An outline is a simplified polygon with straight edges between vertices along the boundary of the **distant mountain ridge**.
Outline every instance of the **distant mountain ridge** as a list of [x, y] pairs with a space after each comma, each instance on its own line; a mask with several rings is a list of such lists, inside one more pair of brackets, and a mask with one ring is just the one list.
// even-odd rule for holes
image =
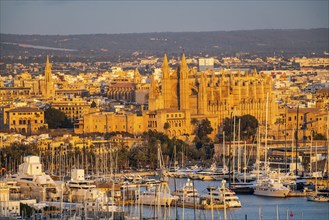
[[[273, 29], [257, 30], [225, 31], [197, 32], [172, 32], [150, 33], [112, 34], [63, 35], [28, 35], [0, 34], [0, 41], [1, 57], [10, 56], [24, 56], [29, 55], [33, 56], [47, 54], [62, 56], [69, 54], [73, 57], [93, 57], [101, 59], [105, 59], [112, 56], [144, 56], [151, 55], [160, 56], [165, 51], [173, 55], [182, 53], [183, 48], [188, 55], [202, 55], [231, 56], [237, 53], [246, 54], [244, 53], [254, 54], [260, 56], [271, 56], [274, 54], [281, 54], [285, 56], [322, 55], [329, 50], [329, 28], [320, 28], [318, 29], [304, 29], [282, 30]], [[73, 51], [53, 50], [23, 47], [16, 44], [25, 44], [51, 48], [62, 48], [71, 50]]]

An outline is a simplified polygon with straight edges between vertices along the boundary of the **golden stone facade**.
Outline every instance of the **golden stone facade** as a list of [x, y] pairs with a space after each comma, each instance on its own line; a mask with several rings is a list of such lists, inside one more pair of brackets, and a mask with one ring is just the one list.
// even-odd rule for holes
[[85, 100], [81, 98], [77, 97], [78, 98], [62, 98], [52, 99], [51, 104], [52, 108], [62, 111], [67, 117], [71, 122], [76, 122], [86, 114], [89, 113], [91, 108], [89, 103]]
[[[316, 108], [299, 108], [298, 113], [296, 108], [291, 109], [285, 108], [287, 109], [281, 109], [281, 118], [278, 118], [274, 126], [273, 134], [276, 138], [274, 139], [283, 140], [286, 133], [287, 140], [295, 139], [295, 132], [298, 127], [298, 137], [301, 141], [305, 135], [307, 141], [311, 141], [312, 131], [314, 134], [321, 134], [325, 136], [327, 132], [328, 112], [327, 110]], [[306, 128], [304, 132], [303, 126], [306, 122]]]
[[140, 134], [145, 131], [147, 131], [146, 126], [146, 121], [143, 116], [139, 116], [136, 114], [131, 113], [131, 114], [125, 113], [127, 114], [116, 114], [113, 112], [95, 112], [88, 114], [84, 115], [83, 119], [79, 120], [79, 124], [75, 124], [74, 132], [78, 134], [89, 133], [98, 133], [121, 132], [128, 132], [132, 134]]
[[45, 123], [44, 116], [44, 111], [36, 108], [26, 107], [19, 107], [21, 108], [16, 108], [6, 111], [7, 117], [6, 115], [7, 125], [10, 132], [14, 132], [26, 134], [34, 134], [38, 133], [40, 129], [45, 129], [49, 126]]
[[184, 53], [179, 66], [176, 70], [171, 69], [166, 55], [164, 57], [162, 67], [162, 77], [160, 81], [156, 81], [154, 75], [152, 75], [148, 102], [148, 111], [143, 111], [141, 116], [131, 113], [118, 114], [110, 113], [95, 113], [87, 115], [75, 127], [75, 133], [89, 133], [98, 132], [102, 133], [114, 131], [124, 131], [136, 134], [149, 130], [153, 130], [166, 133], [171, 137], [175, 136], [179, 138], [184, 138], [184, 135], [189, 135], [193, 134], [194, 126], [191, 121], [206, 119], [210, 121], [213, 129], [212, 138], [217, 134], [220, 123], [227, 117], [234, 115], [238, 116], [248, 114], [255, 116], [260, 123], [265, 123], [266, 115], [266, 103], [268, 103], [268, 124], [274, 123], [275, 116], [279, 110], [272, 93], [272, 79], [267, 76], [262, 76], [255, 71], [252, 73], [243, 73], [239, 71], [235, 73], [224, 71], [217, 75], [212, 72], [198, 72], [194, 69], [189, 69]]
[[[180, 136], [184, 134], [190, 134], [194, 131], [190, 120], [195, 119], [199, 120], [207, 118], [211, 123], [214, 129], [213, 136], [218, 133], [218, 126], [224, 118], [234, 115], [242, 115], [249, 114], [255, 116], [259, 122], [265, 122], [266, 116], [266, 105], [268, 97], [268, 123], [271, 124], [278, 110], [272, 91], [272, 78], [260, 75], [255, 71], [252, 73], [241, 73], [239, 70], [237, 73], [222, 71], [220, 75], [216, 76], [213, 72], [198, 72], [188, 67], [184, 53], [180, 65], [176, 70], [172, 70], [169, 66], [167, 57], [165, 54], [162, 69], [162, 75], [161, 82], [156, 82], [152, 76], [149, 98], [149, 117], [148, 128], [164, 132], [171, 136]], [[165, 132], [164, 125], [165, 123], [169, 123], [169, 127]]]

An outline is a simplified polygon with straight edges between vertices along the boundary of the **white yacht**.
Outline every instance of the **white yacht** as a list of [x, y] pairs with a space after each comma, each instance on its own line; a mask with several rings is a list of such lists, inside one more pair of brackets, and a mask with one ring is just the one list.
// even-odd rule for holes
[[212, 203], [227, 204], [225, 205], [229, 208], [241, 207], [241, 203], [239, 200], [238, 196], [235, 195], [235, 192], [234, 192], [225, 187], [226, 182], [224, 179], [222, 182], [222, 187], [214, 188], [215, 187], [208, 188], [208, 192], [207, 194], [202, 196], [202, 198], [205, 198], [214, 202]]
[[206, 181], [212, 181], [210, 180], [220, 179], [217, 177], [218, 175], [216, 172], [217, 168], [216, 163], [213, 163], [210, 168], [205, 169], [196, 173], [196, 174], [198, 177], [198, 179]]
[[200, 198], [199, 200], [197, 188], [196, 190], [189, 178], [186, 183], [183, 187], [178, 189], [171, 194], [179, 198], [178, 201], [188, 205], [199, 204]]
[[270, 178], [266, 180], [256, 184], [254, 191], [254, 195], [264, 196], [271, 197], [279, 197], [283, 198], [287, 196], [290, 190], [281, 183], [280, 180], [276, 179], [272, 179]]
[[48, 175], [45, 174], [42, 170], [42, 166], [40, 162], [40, 158], [37, 156], [25, 156], [24, 159], [24, 163], [19, 166], [18, 174], [12, 175], [11, 179], [17, 182], [17, 185], [20, 186], [21, 192], [28, 197], [37, 199], [38, 201], [55, 200], [59, 200], [61, 196], [61, 189], [60, 185], [55, 183], [53, 179]]
[[[171, 176], [178, 178], [188, 178], [186, 177], [190, 178], [194, 176], [197, 172], [201, 171], [201, 169], [196, 165], [190, 167], [188, 168], [184, 168], [186, 169], [182, 168], [177, 170], [178, 171], [172, 172], [171, 173], [170, 177]], [[196, 176], [198, 176], [197, 174]]]
[[84, 176], [84, 170], [82, 169], [72, 169], [71, 172], [71, 180], [69, 180], [66, 184], [66, 188], [69, 192], [70, 198], [69, 196], [71, 202], [81, 202], [87, 200], [94, 200], [97, 198], [92, 198], [97, 195], [97, 191], [94, 181], [90, 180], [86, 180]]
[[318, 194], [312, 196], [308, 196], [307, 199], [308, 201], [319, 202], [329, 202], [329, 195], [327, 194], [322, 194], [318, 193]]
[[153, 205], [168, 206], [174, 201], [178, 199], [178, 198], [179, 197], [170, 195], [170, 191], [168, 185], [166, 188], [161, 185], [157, 188], [156, 188], [152, 186], [148, 187], [148, 189], [140, 194], [139, 196], [138, 194], [137, 202], [138, 204], [149, 205]]

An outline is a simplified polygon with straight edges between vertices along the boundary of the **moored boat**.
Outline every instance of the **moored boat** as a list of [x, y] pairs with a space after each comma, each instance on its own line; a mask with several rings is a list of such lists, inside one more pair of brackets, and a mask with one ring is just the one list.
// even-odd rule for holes
[[279, 180], [273, 179], [268, 179], [268, 180], [260, 182], [261, 183], [256, 184], [254, 191], [254, 195], [272, 197], [279, 197], [283, 198], [288, 196], [290, 190], [282, 184]]

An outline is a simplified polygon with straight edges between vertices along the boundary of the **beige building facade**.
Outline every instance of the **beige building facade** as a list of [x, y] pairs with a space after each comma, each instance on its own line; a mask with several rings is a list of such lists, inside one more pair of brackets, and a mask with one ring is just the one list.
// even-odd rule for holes
[[44, 111], [37, 108], [25, 107], [21, 107], [19, 108], [14, 108], [6, 111], [7, 116], [6, 117], [7, 123], [6, 121], [6, 126], [10, 132], [15, 132], [29, 135], [38, 133], [41, 129], [46, 129], [49, 127], [48, 126], [45, 122], [44, 115]]
[[[268, 102], [268, 115], [269, 123], [273, 123], [274, 117], [278, 113], [278, 108], [272, 90], [272, 80], [270, 77], [261, 75], [256, 72], [248, 73], [225, 71], [216, 76], [214, 72], [210, 71], [206, 72], [198, 72], [188, 67], [186, 61], [185, 55], [183, 54], [180, 65], [176, 70], [172, 70], [169, 66], [167, 57], [165, 54], [162, 69], [162, 77], [160, 82], [155, 81], [152, 75], [149, 98], [149, 110], [148, 114], [149, 128], [168, 133], [169, 136], [180, 136], [193, 133], [194, 127], [191, 123], [192, 119], [200, 120], [205, 119], [209, 120], [214, 130], [211, 137], [218, 133], [218, 128], [221, 122], [225, 119], [235, 115], [239, 116], [247, 114], [255, 116], [260, 123], [265, 123], [266, 115], [266, 107]], [[164, 130], [164, 123], [169, 123], [170, 127]]]

